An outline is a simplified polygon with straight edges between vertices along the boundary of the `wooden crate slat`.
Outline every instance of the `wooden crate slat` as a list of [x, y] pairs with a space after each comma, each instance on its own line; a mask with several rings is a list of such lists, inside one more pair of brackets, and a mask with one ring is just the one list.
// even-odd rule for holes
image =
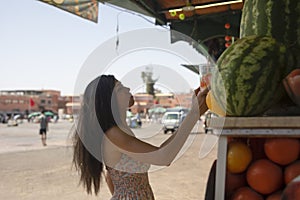
[[283, 117], [219, 117], [211, 118], [209, 124], [211, 128], [235, 129], [252, 128], [276, 128], [283, 129], [281, 128], [296, 129], [300, 129], [300, 116], [285, 116]]

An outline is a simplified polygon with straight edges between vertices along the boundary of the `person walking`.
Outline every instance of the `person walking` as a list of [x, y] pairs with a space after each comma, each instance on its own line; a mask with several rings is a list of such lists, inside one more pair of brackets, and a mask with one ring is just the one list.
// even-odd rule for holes
[[47, 145], [46, 141], [47, 137], [48, 125], [48, 120], [44, 113], [45, 113], [44, 109], [41, 113], [40, 120], [40, 126], [39, 133], [41, 137], [41, 139], [43, 146], [46, 146]]
[[115, 79], [114, 75], [101, 75], [89, 83], [83, 95], [83, 99], [78, 117], [75, 120], [75, 125], [73, 128], [74, 140], [73, 163], [80, 176], [80, 180], [88, 194], [99, 194], [102, 178], [104, 177], [112, 194], [111, 200], [118, 200], [122, 199], [131, 200], [155, 200], [154, 195], [148, 179], [148, 172], [151, 165], [165, 166], [169, 166], [178, 154], [188, 137], [194, 126], [202, 114], [208, 109], [205, 100], [208, 90], [200, 91], [199, 87], [193, 96], [192, 107], [177, 131], [158, 147], [138, 139], [134, 134], [126, 122], [126, 110], [134, 104], [134, 100], [129, 88], [123, 86], [121, 82]]
[[138, 127], [141, 128], [142, 126], [142, 121], [140, 112], [137, 112], [136, 116]]

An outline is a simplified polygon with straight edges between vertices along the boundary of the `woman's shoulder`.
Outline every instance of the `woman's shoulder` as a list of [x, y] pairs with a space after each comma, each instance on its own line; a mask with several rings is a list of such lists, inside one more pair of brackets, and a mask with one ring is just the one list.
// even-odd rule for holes
[[124, 128], [124, 129], [117, 126], [112, 126], [112, 127], [108, 129], [105, 133], [105, 135], [109, 138], [113, 140], [115, 139], [120, 141], [121, 140], [125, 140], [125, 141], [133, 137], [134, 137], [134, 135], [131, 130], [128, 130]]
[[122, 132], [122, 128], [121, 130], [118, 126], [112, 126], [107, 130], [105, 132], [106, 135], [115, 134], [120, 134]]
[[134, 136], [134, 135], [130, 128], [128, 127], [120, 127], [116, 125], [112, 126], [104, 133], [109, 134], [124, 134], [132, 136]]

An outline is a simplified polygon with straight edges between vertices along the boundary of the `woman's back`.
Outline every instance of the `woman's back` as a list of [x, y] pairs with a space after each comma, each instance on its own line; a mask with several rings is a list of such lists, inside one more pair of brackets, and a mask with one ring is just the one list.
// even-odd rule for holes
[[149, 183], [148, 174], [147, 172], [150, 166], [149, 164], [144, 163], [134, 160], [130, 157], [123, 153], [119, 162], [115, 167], [106, 167], [108, 173], [112, 181], [114, 188], [114, 192], [113, 196], [110, 200], [134, 200], [138, 199], [143, 200], [154, 200], [154, 196], [151, 187]]

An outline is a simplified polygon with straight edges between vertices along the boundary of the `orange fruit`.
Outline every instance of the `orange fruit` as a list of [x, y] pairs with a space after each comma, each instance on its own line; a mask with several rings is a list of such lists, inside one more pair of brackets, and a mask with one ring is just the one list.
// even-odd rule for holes
[[279, 189], [282, 185], [283, 181], [283, 176], [282, 169], [277, 165], [269, 160], [265, 159], [261, 159], [256, 161], [250, 165], [247, 171], [247, 176], [246, 174], [247, 181], [250, 187], [256, 191], [262, 194], [270, 194], [274, 192]]
[[227, 170], [232, 173], [240, 173], [245, 171], [250, 163], [252, 159], [252, 153], [250, 149], [245, 143], [237, 141], [233, 141], [228, 144], [227, 157]]
[[264, 198], [259, 194], [250, 188], [248, 187], [241, 187], [243, 188], [239, 188], [232, 196], [231, 200], [263, 200]]
[[298, 139], [294, 138], [268, 138], [265, 143], [264, 145], [264, 149], [267, 157], [274, 162], [281, 165], [287, 165], [298, 159], [300, 148], [300, 143]]
[[293, 179], [300, 175], [300, 160], [297, 161], [291, 164], [286, 167], [285, 166], [284, 175], [284, 180], [286, 184], [290, 183]]
[[271, 194], [272, 195], [267, 196], [266, 200], [281, 200], [282, 191], [281, 190], [276, 192]]
[[211, 112], [212, 112], [220, 116], [225, 116], [226, 114], [224, 110], [223, 110], [215, 99], [213, 95], [211, 90], [210, 90], [207, 95], [206, 98], [206, 102], [207, 106]]

